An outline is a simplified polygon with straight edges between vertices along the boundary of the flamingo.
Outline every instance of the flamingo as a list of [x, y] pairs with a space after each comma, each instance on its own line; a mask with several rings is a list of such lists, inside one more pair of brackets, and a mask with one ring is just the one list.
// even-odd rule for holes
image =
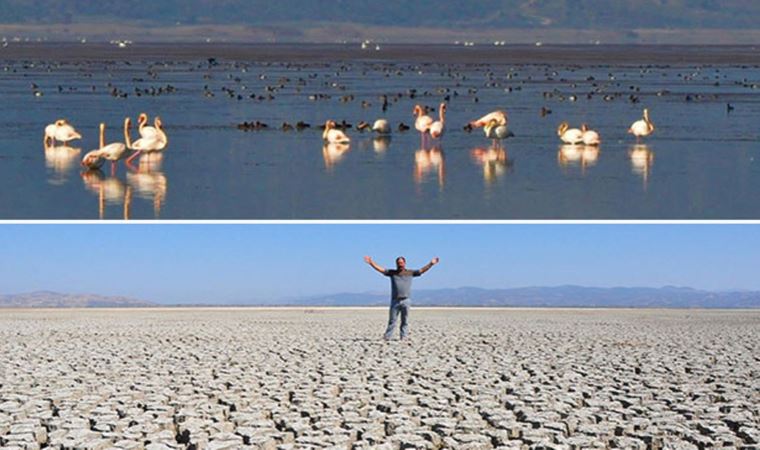
[[644, 109], [643, 114], [643, 119], [637, 121], [632, 124], [628, 131], [629, 134], [633, 134], [637, 139], [638, 143], [642, 137], [646, 137], [653, 133], [655, 130], [654, 124], [650, 121], [648, 109]]
[[[86, 154], [83, 159], [81, 165], [92, 169], [96, 169], [102, 166], [104, 160], [111, 161], [111, 169], [112, 175], [115, 173], [116, 163], [126, 156], [127, 148], [126, 144], [118, 142], [105, 145], [105, 123], [100, 123], [100, 148]], [[125, 126], [126, 126], [129, 119], [125, 119]]]
[[142, 139], [143, 138], [155, 138], [159, 133], [157, 127], [147, 125], [148, 121], [148, 115], [145, 113], [140, 113], [138, 117], [138, 131]]
[[429, 133], [430, 128], [434, 121], [431, 117], [426, 114], [426, 109], [419, 105], [415, 105], [413, 113], [416, 118], [415, 123], [415, 128], [421, 133], [421, 137], [424, 148], [425, 134]]
[[429, 132], [433, 139], [438, 139], [444, 134], [445, 128], [445, 115], [447, 110], [447, 106], [445, 103], [441, 103], [439, 107], [439, 120], [434, 122], [430, 125]]
[[580, 129], [574, 128], [570, 130], [568, 122], [562, 122], [557, 129], [557, 133], [561, 140], [566, 144], [579, 144], [583, 142], [583, 133]]
[[154, 137], [150, 138], [143, 137], [133, 142], [131, 140], [129, 129], [131, 125], [131, 119], [126, 118], [124, 124], [124, 134], [127, 148], [137, 151], [125, 161], [128, 165], [132, 160], [143, 153], [159, 152], [164, 150], [168, 144], [168, 138], [163, 130], [162, 120], [158, 117], [156, 117], [155, 122], [155, 126], [157, 133]]
[[350, 139], [343, 131], [336, 129], [336, 124], [333, 120], [328, 120], [325, 124], [323, 135], [323, 140], [328, 143], [341, 144], [346, 144], [350, 143]]
[[487, 138], [493, 139], [494, 146], [496, 145], [496, 141], [502, 141], [509, 137], [513, 137], [514, 135], [508, 128], [506, 124], [500, 124], [497, 118], [492, 118], [489, 123], [485, 126], [484, 130]]
[[389, 122], [385, 119], [377, 119], [374, 123], [371, 130], [380, 135], [391, 135], [391, 128]]
[[82, 138], [81, 134], [76, 131], [65, 119], [58, 119], [55, 123], [48, 125], [45, 129], [45, 136], [44, 143], [47, 147], [51, 141], [54, 145], [57, 141], [66, 145], [73, 140], [77, 140]]
[[593, 130], [590, 130], [587, 124], [583, 123], [581, 127], [582, 135], [582, 140], [585, 145], [592, 146], [597, 146], [601, 144], [601, 139], [599, 133]]
[[497, 110], [486, 115], [477, 120], [473, 121], [469, 123], [470, 127], [475, 128], [479, 128], [484, 127], [489, 124], [492, 120], [496, 120], [499, 125], [508, 125], [508, 118], [507, 114], [503, 111]]

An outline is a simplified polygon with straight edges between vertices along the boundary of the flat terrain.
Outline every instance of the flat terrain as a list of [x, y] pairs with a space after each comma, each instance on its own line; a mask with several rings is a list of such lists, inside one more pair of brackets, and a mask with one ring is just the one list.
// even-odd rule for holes
[[9, 310], [0, 315], [0, 447], [9, 448], [105, 449], [238, 448], [515, 448], [758, 448], [760, 443], [760, 311], [614, 310], [412, 310], [411, 340], [386, 342], [380, 340], [386, 317], [385, 310], [291, 309], [172, 309], [166, 310]]

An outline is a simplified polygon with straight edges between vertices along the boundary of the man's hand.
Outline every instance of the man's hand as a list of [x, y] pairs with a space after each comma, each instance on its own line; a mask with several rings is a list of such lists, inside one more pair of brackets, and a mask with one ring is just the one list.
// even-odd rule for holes
[[439, 263], [440, 259], [437, 257], [435, 257], [425, 266], [420, 269], [420, 274], [424, 274], [425, 273], [431, 268], [435, 265]]
[[368, 264], [374, 269], [380, 273], [385, 274], [385, 269], [374, 262], [371, 257], [365, 255], [364, 260], [367, 264]]

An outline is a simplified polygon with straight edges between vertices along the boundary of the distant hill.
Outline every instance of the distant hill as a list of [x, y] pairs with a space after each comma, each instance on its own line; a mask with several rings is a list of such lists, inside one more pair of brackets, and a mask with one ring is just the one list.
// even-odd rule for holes
[[[470, 287], [430, 290], [414, 290], [413, 295], [414, 306], [502, 307], [589, 307], [612, 308], [760, 308], [760, 292], [748, 291], [713, 292], [680, 287], [644, 288], [634, 287], [598, 288], [567, 285], [555, 287], [532, 287], [505, 289], [485, 289]], [[0, 308], [124, 308], [170, 306], [196, 307], [205, 306], [304, 306], [308, 307], [383, 306], [388, 305], [388, 293], [344, 293], [258, 302], [243, 302], [227, 305], [211, 302], [200, 305], [187, 304], [177, 305], [158, 304], [124, 297], [112, 297], [88, 294], [66, 294], [44, 291], [12, 295], [0, 295]]]
[[111, 308], [123, 308], [146, 307], [156, 306], [156, 304], [139, 300], [123, 297], [111, 297], [88, 294], [67, 294], [45, 291], [11, 295], [0, 295], [0, 308], [102, 308], [106, 307]]
[[[561, 286], [557, 287], [532, 287], [508, 289], [485, 289], [466, 287], [456, 289], [418, 290], [413, 293], [413, 303], [418, 306], [529, 307], [594, 307], [699, 308], [760, 308], [760, 292], [713, 292], [677, 287], [649, 288], [599, 288], [575, 286]], [[388, 294], [362, 293], [357, 294], [346, 293], [340, 294], [288, 300], [288, 304], [310, 306], [372, 306], [386, 305], [388, 301]]]
[[95, 2], [76, 0], [0, 0], [0, 24], [36, 23], [41, 24], [61, 23], [65, 24], [90, 22], [142, 24], [160, 26], [170, 25], [229, 24], [276, 27], [291, 24], [348, 23], [378, 26], [421, 27], [512, 28], [530, 27], [599, 29], [672, 28], [755, 28], [760, 19], [760, 2], [753, 0], [469, 0], [387, 0], [380, 2], [372, 0], [100, 0]]

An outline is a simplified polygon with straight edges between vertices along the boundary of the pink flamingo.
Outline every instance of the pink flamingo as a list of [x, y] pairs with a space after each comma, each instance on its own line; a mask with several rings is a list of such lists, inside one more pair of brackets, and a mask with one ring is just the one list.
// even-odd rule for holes
[[438, 139], [444, 134], [445, 128], [445, 115], [447, 110], [447, 106], [445, 103], [441, 103], [439, 109], [439, 120], [432, 123], [429, 130], [430, 135], [434, 139]]

